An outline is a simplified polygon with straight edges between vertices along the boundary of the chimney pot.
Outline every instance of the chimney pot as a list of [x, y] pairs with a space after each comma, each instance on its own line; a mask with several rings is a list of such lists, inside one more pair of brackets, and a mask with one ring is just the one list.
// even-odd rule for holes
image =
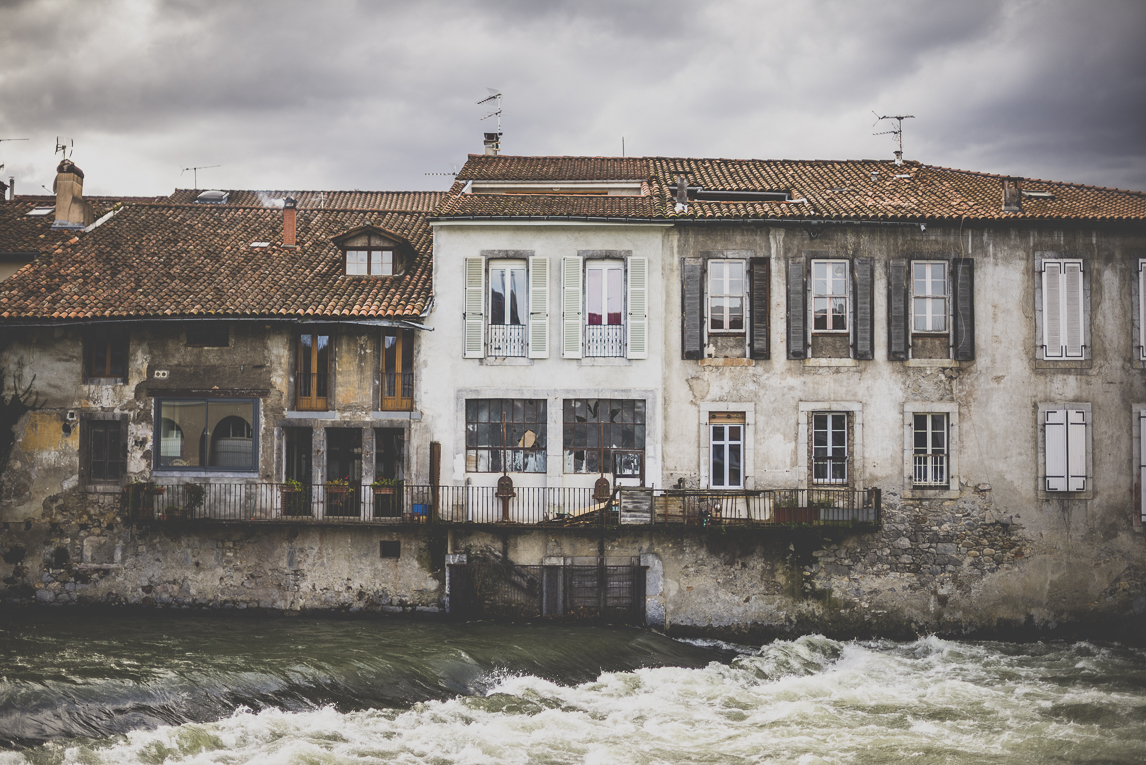
[[1003, 204], [1002, 207], [1003, 212], [1010, 212], [1019, 213], [1023, 212], [1022, 207], [1022, 194], [1021, 190], [1022, 178], [1018, 177], [1007, 177], [1002, 179]]
[[283, 202], [283, 242], [284, 246], [292, 247], [296, 245], [296, 212], [297, 202], [294, 198], [287, 196]]
[[500, 132], [496, 133], [484, 133], [484, 138], [485, 154], [491, 156], [496, 156], [499, 154], [500, 146], [500, 138], [502, 134]]

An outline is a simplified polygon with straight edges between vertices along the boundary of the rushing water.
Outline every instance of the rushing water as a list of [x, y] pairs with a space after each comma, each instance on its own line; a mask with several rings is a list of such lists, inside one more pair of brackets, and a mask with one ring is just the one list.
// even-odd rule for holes
[[752, 647], [705, 641], [682, 642], [635, 630], [584, 627], [467, 625], [396, 621], [343, 621], [95, 612], [61, 609], [0, 614], [0, 765], [365, 765], [375, 763], [901, 763], [1146, 763], [1146, 651], [1089, 644], [1019, 644], [941, 640], [839, 642], [816, 636]]

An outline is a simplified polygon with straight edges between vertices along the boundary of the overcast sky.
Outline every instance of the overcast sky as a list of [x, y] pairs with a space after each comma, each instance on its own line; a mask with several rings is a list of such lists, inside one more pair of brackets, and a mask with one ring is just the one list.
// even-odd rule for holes
[[1143, 0], [1070, 2], [1026, 0], [756, 2], [744, 0], [626, 2], [622, 0], [317, 1], [281, 0], [0, 0], [0, 138], [29, 138], [21, 142], [0, 141], [0, 177], [16, 176], [18, 193], [42, 193], [53, 177], [56, 136], [75, 143], [73, 160], [85, 171], [87, 194], [156, 195], [195, 185], [185, 166], [222, 165], [199, 173], [199, 188], [310, 189], [447, 189], [451, 170], [482, 149], [481, 133], [495, 127], [476, 103], [490, 86], [503, 90], [503, 153], [617, 155], [638, 155], [826, 159], [892, 158], [893, 138], [873, 135], [873, 113], [916, 115], [904, 123], [906, 158], [950, 167], [1146, 190], [1146, 4]]

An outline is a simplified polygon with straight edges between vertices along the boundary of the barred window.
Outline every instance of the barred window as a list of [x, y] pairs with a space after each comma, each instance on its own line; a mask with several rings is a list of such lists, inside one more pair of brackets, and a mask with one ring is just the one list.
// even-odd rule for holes
[[546, 429], [547, 407], [545, 400], [518, 399], [468, 399], [466, 403], [466, 472], [513, 472], [546, 473]]
[[640, 477], [643, 473], [646, 413], [644, 400], [595, 399], [566, 399], [563, 403], [564, 473], [609, 473], [621, 477]]

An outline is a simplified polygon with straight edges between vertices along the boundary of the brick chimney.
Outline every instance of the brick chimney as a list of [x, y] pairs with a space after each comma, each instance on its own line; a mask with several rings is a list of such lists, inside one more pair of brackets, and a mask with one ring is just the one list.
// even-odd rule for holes
[[1022, 194], [1021, 190], [1022, 178], [1018, 177], [1007, 177], [1002, 179], [1003, 202], [1002, 211], [1019, 213], [1023, 212], [1022, 207]]
[[82, 229], [94, 222], [94, 211], [89, 203], [82, 196], [84, 174], [75, 164], [65, 158], [57, 168], [57, 175], [53, 187], [56, 196], [54, 229]]
[[283, 206], [283, 245], [292, 247], [296, 245], [296, 211], [297, 203], [295, 199], [289, 196], [284, 199]]

